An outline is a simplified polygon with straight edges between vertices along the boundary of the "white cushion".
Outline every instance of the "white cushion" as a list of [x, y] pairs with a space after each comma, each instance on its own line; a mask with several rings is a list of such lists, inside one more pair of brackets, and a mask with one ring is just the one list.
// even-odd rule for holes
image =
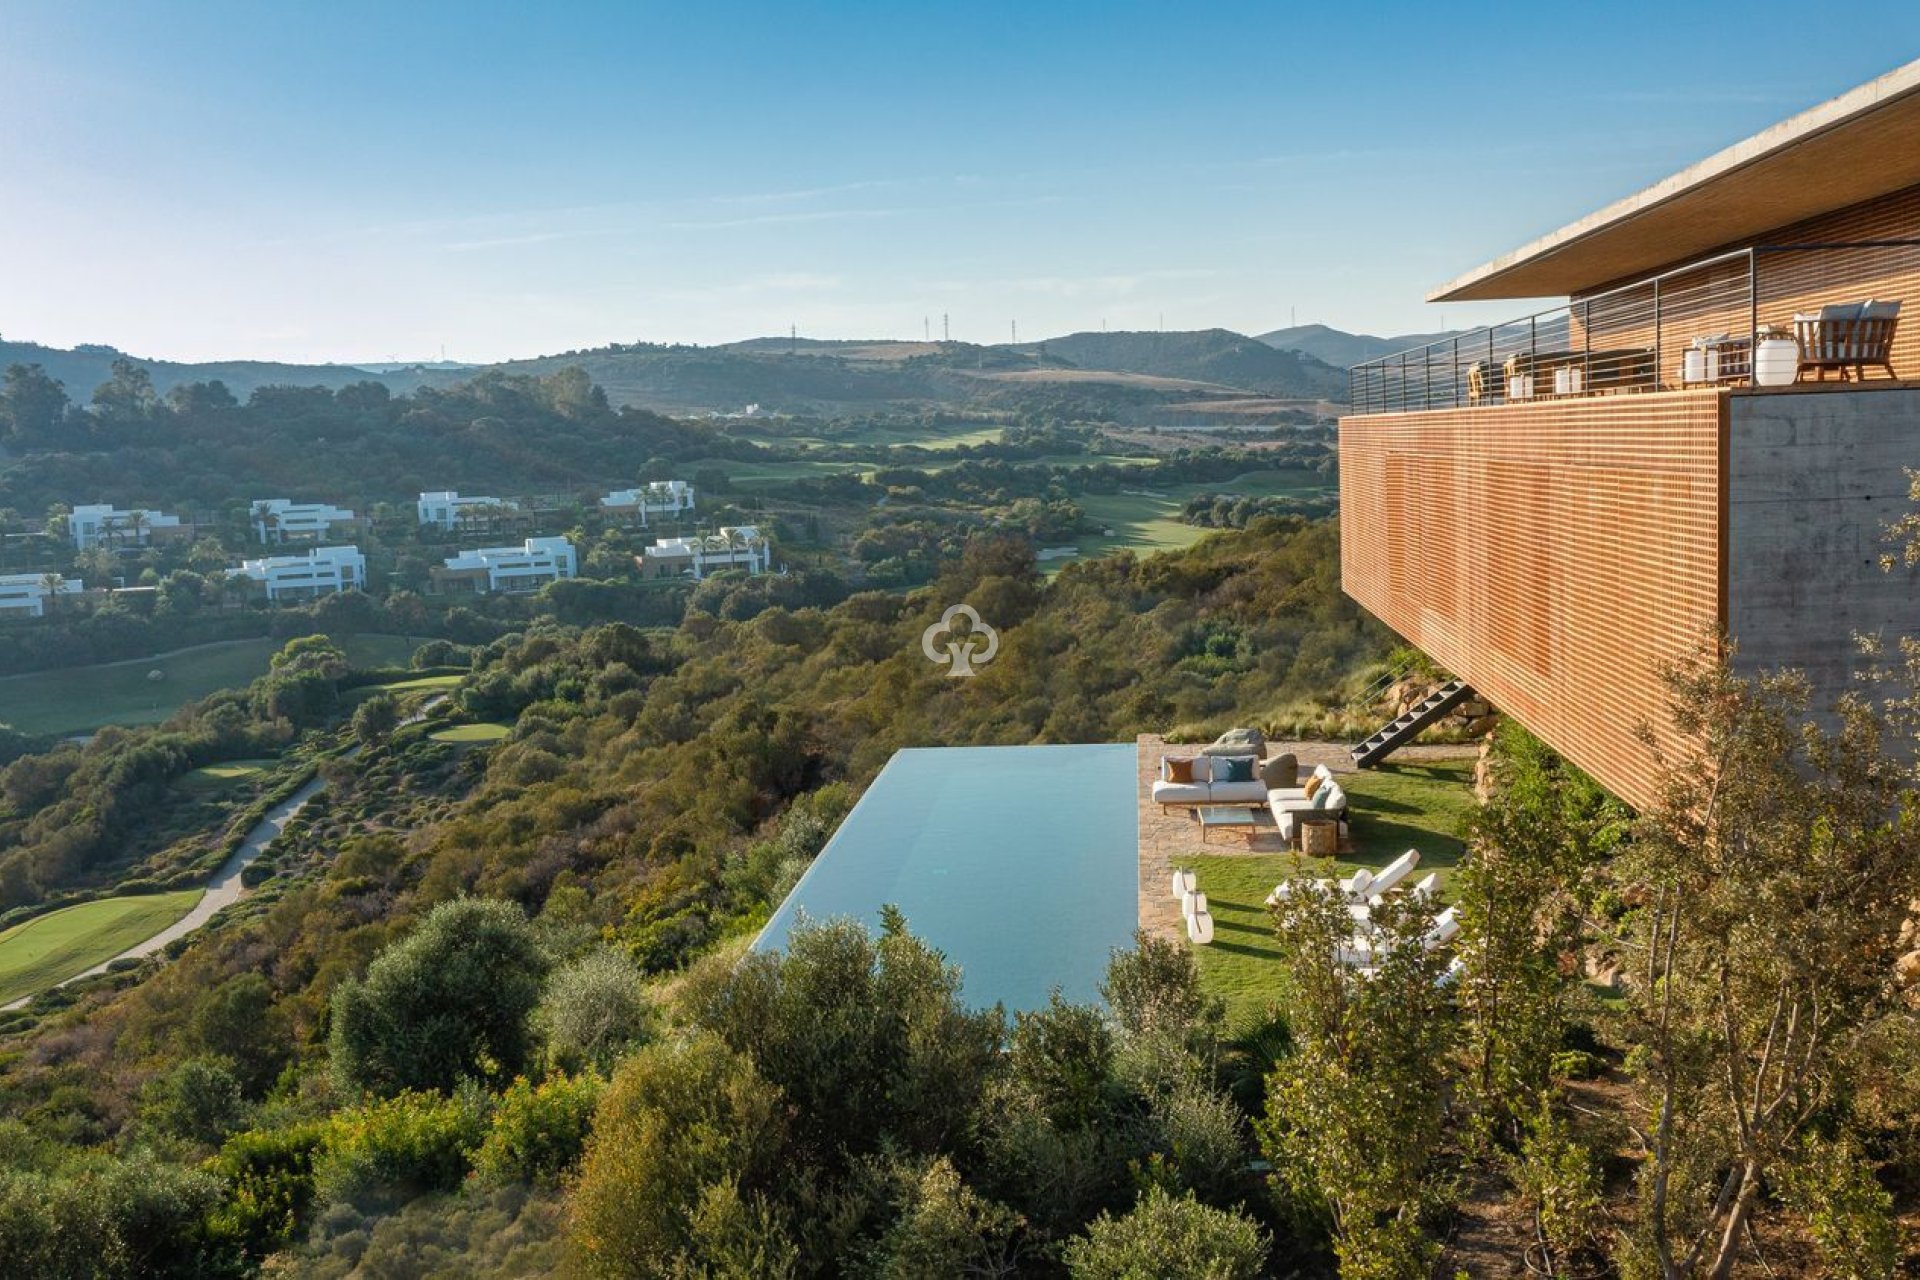
[[1263, 784], [1257, 781], [1238, 783], [1217, 782], [1210, 785], [1210, 797], [1213, 802], [1221, 804], [1257, 804], [1267, 798]]
[[1193, 759], [1192, 777], [1195, 784], [1206, 784], [1212, 781], [1211, 759], [1203, 756], [1198, 756]]
[[1179, 784], [1157, 781], [1152, 784], [1151, 795], [1153, 802], [1163, 804], [1207, 804], [1211, 798], [1210, 789], [1204, 784]]

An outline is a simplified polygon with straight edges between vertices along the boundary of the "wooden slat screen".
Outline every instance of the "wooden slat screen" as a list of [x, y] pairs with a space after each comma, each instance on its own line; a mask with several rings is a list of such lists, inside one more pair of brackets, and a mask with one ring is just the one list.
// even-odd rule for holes
[[1676, 745], [1666, 723], [1660, 664], [1681, 657], [1724, 619], [1722, 458], [1725, 392], [1697, 390], [1457, 410], [1349, 417], [1339, 425], [1343, 587], [1350, 596], [1633, 805], [1648, 804], [1657, 792], [1653, 761], [1634, 730], [1647, 723], [1670, 752]]

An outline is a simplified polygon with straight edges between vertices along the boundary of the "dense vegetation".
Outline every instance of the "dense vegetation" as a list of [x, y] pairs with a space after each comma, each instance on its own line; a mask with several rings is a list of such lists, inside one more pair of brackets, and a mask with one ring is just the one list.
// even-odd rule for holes
[[[1885, 817], [1907, 774], [1881, 758], [1876, 725], [1856, 706], [1840, 738], [1798, 737], [1792, 684], [1737, 685], [1709, 663], [1676, 681], [1676, 706], [1701, 755], [1672, 762], [1673, 795], [1638, 820], [1537, 744], [1508, 729], [1454, 889], [1463, 932], [1451, 954], [1419, 947], [1438, 903], [1387, 904], [1378, 914], [1385, 964], [1366, 980], [1333, 959], [1352, 931], [1345, 905], [1303, 887], [1271, 919], [1283, 955], [1267, 1008], [1229, 1028], [1183, 947], [1147, 942], [1113, 960], [1102, 1005], [1003, 1014], [962, 1004], [955, 974], [896, 917], [880, 938], [833, 923], [802, 932], [783, 958], [741, 950], [891, 752], [906, 745], [1112, 740], [1143, 730], [1286, 724], [1301, 704], [1336, 699], [1385, 641], [1338, 593], [1333, 525], [1263, 518], [1178, 554], [1077, 563], [1043, 585], [1024, 540], [975, 538], [921, 590], [802, 603], [785, 580], [714, 579], [673, 630], [540, 620], [480, 644], [440, 718], [403, 725], [393, 693], [360, 697], [325, 641], [296, 641], [254, 689], [207, 700], [168, 725], [22, 758], [1, 775], [22, 850], [152, 799], [147, 767], [293, 748], [316, 760], [331, 786], [260, 865], [253, 897], [166, 962], [50, 993], [0, 1024], [0, 1271], [38, 1275], [244, 1275], [272, 1257], [279, 1274], [536, 1274], [562, 1266], [605, 1275], [1421, 1276], [1451, 1247], [1529, 1255], [1554, 1273], [1694, 1278], [1763, 1253], [1788, 1271], [1887, 1277], [1901, 1254], [1893, 1210], [1920, 1174], [1911, 1008], [1890, 979], [1903, 919], [1920, 886], [1911, 830]], [[918, 652], [920, 629], [962, 599], [1002, 631], [1001, 654], [972, 681], [948, 680]], [[475, 750], [434, 731], [445, 719], [512, 724], [500, 743]], [[1494, 1206], [1528, 1225], [1487, 1238]]]

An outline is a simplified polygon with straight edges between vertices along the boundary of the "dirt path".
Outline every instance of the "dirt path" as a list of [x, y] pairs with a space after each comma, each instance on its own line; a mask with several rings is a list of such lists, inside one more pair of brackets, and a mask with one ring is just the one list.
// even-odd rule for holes
[[[317, 775], [267, 812], [252, 829], [208, 883], [199, 901], [185, 916], [159, 932], [112, 957], [51, 986], [55, 988], [98, 975], [120, 961], [146, 958], [205, 926], [220, 911], [244, 898], [248, 892], [242, 873], [267, 850], [296, 815], [326, 787]], [[423, 721], [448, 696], [442, 693], [424, 702], [418, 710], [400, 722], [402, 726]], [[25, 1006], [37, 992], [0, 1007], [2, 1013]], [[346, 760], [358, 755], [362, 748], [356, 747], [341, 758]]]

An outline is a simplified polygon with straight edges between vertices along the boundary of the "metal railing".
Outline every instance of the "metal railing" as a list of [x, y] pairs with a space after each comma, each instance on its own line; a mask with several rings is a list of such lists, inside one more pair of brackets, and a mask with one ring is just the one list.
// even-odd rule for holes
[[1355, 366], [1350, 371], [1350, 402], [1355, 415], [1500, 404], [1731, 381], [1749, 376], [1753, 336], [1758, 328], [1756, 278], [1759, 249], [1746, 249], [1716, 256], [1557, 307]]
[[1444, 409], [1751, 381], [1755, 339], [1767, 336], [1762, 319], [1790, 333], [1801, 309], [1856, 300], [1873, 290], [1920, 276], [1920, 238], [1756, 246], [1715, 256], [1538, 313], [1360, 364], [1349, 371], [1351, 412], [1358, 415], [1428, 409]]

